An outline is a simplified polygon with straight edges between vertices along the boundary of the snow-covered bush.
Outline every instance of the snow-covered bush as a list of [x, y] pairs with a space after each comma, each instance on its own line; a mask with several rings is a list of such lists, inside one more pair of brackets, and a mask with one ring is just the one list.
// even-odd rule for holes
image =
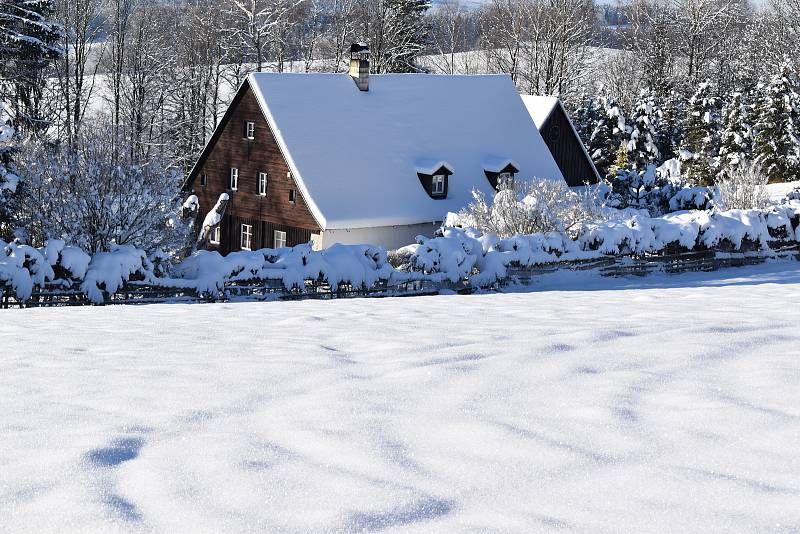
[[758, 163], [743, 161], [721, 174], [717, 182], [719, 194], [719, 202], [724, 209], [757, 209], [765, 207], [769, 201], [769, 194], [767, 188], [767, 177]]
[[481, 191], [473, 191], [473, 201], [450, 222], [456, 222], [463, 227], [473, 227], [484, 233], [490, 233], [502, 237], [551, 231], [568, 232], [578, 223], [600, 218], [600, 203], [597, 198], [597, 188], [588, 186], [582, 191], [571, 190], [563, 180], [547, 180], [535, 179], [528, 181], [516, 179], [499, 184], [491, 203]]
[[682, 178], [679, 171], [669, 167], [663, 167], [658, 168], [649, 164], [644, 171], [638, 171], [631, 169], [618, 169], [615, 175], [608, 177], [606, 181], [610, 191], [606, 199], [607, 205], [620, 209], [631, 208], [647, 210], [650, 215], [655, 217], [674, 211], [689, 209], [709, 209], [712, 205], [713, 194], [708, 187], [689, 187]]
[[190, 235], [190, 225], [181, 217], [182, 203], [178, 194], [182, 177], [166, 164], [155, 159], [142, 163], [131, 158], [127, 150], [115, 148], [111, 129], [100, 124], [93, 128], [85, 127], [74, 146], [32, 143], [19, 152], [17, 160], [19, 171], [25, 185], [15, 223], [26, 230], [33, 244], [41, 244], [50, 238], [60, 239], [89, 251], [109, 251], [116, 245], [130, 245], [147, 250], [160, 249], [170, 251], [183, 249]]

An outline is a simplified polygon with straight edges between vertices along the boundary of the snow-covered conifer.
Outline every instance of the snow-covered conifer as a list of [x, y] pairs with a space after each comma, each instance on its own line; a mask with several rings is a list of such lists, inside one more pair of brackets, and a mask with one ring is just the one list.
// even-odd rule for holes
[[798, 128], [800, 124], [800, 97], [797, 92], [798, 84], [786, 62], [767, 84], [760, 85], [754, 111], [755, 119], [753, 127], [753, 158], [761, 167], [770, 182], [782, 182], [796, 180], [800, 174], [800, 142]]
[[685, 112], [684, 100], [680, 96], [675, 90], [670, 90], [663, 99], [662, 105], [661, 118], [656, 124], [657, 132], [657, 140], [661, 161], [666, 161], [676, 157], [683, 140], [685, 133], [685, 124], [684, 120]]
[[707, 185], [713, 183], [716, 160], [719, 150], [719, 139], [720, 123], [718, 105], [718, 98], [714, 95], [711, 83], [706, 81], [699, 84], [696, 93], [689, 99], [688, 115], [686, 123], [686, 136], [684, 140], [681, 157], [684, 161], [685, 177], [692, 185]]
[[17, 196], [18, 176], [12, 171], [11, 164], [11, 156], [14, 148], [13, 141], [15, 131], [6, 122], [4, 114], [4, 110], [2, 102], [0, 102], [0, 238], [5, 237], [11, 230], [9, 225], [13, 212]]
[[601, 175], [606, 174], [614, 163], [621, 143], [626, 139], [627, 131], [627, 126], [624, 114], [617, 102], [611, 97], [602, 98], [603, 108], [589, 142], [589, 153]]
[[631, 118], [630, 132], [626, 146], [628, 154], [627, 159], [628, 165], [638, 170], [644, 170], [648, 165], [658, 163], [660, 153], [657, 143], [657, 136], [656, 125], [661, 117], [661, 110], [653, 91], [643, 89], [635, 105], [635, 109]]
[[44, 92], [46, 88], [49, 64], [60, 56], [62, 51], [58, 43], [62, 30], [60, 25], [54, 22], [55, 2], [51, 0], [1, 0], [0, 5], [0, 82], [0, 97], [9, 103], [13, 124], [17, 129], [26, 134], [43, 132], [49, 125], [44, 98]]
[[720, 173], [736, 167], [744, 161], [750, 159], [752, 146], [751, 141], [751, 127], [749, 123], [748, 108], [743, 99], [742, 94], [737, 92], [731, 95], [729, 102], [723, 107], [723, 129], [721, 135], [721, 144], [719, 153]]

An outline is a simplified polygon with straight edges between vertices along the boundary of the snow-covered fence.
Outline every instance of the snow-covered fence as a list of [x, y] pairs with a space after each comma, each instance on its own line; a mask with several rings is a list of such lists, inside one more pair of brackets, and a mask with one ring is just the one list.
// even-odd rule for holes
[[422, 239], [387, 256], [385, 249], [367, 245], [338, 245], [316, 252], [307, 244], [286, 248], [235, 252], [224, 256], [212, 251], [199, 251], [165, 273], [142, 251], [126, 245], [93, 256], [55, 239], [42, 248], [0, 242], [0, 307], [184, 301], [212, 301], [232, 299], [315, 298], [432, 293], [443, 291], [465, 291], [527, 281], [534, 277], [557, 269], [595, 269], [605, 275], [646, 274], [653, 271], [678, 272], [689, 270], [711, 270], [725, 266], [749, 264], [778, 256], [797, 255], [800, 241], [800, 201], [792, 201], [763, 210], [683, 211], [656, 218], [635, 216], [622, 220], [582, 225], [573, 235], [556, 232], [515, 236], [507, 239], [458, 228], [444, 228], [440, 236]]

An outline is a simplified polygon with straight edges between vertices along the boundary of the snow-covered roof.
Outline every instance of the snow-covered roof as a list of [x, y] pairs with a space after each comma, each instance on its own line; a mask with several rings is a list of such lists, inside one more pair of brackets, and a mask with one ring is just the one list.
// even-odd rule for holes
[[527, 95], [521, 95], [523, 102], [535, 124], [540, 129], [556, 107], [559, 105], [559, 98], [551, 96]]
[[[518, 166], [521, 177], [563, 179], [560, 171], [525, 109], [510, 78], [504, 75], [448, 76], [421, 74], [370, 75], [369, 91], [359, 91], [351, 78], [343, 74], [253, 73], [248, 79], [310, 209], [323, 229], [335, 229], [412, 224], [442, 220], [447, 212], [458, 210], [470, 202], [473, 188], [491, 195], [492, 189], [484, 173], [484, 162], [487, 158], [512, 159]], [[444, 162], [453, 172], [449, 179], [447, 199], [432, 199], [420, 184], [417, 174], [419, 169]]]
[[520, 168], [518, 163], [514, 160], [509, 158], [502, 158], [491, 156], [484, 158], [483, 167], [486, 171], [498, 173], [510, 166], [516, 169]]

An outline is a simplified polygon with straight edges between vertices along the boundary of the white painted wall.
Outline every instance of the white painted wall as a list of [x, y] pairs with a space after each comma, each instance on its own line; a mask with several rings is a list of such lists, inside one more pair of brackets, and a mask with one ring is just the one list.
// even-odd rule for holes
[[430, 237], [440, 227], [441, 223], [422, 223], [412, 225], [390, 226], [368, 228], [334, 229], [324, 230], [322, 237], [322, 247], [328, 247], [334, 243], [349, 244], [369, 244], [382, 246], [388, 250], [393, 250], [414, 243], [416, 235], [424, 235]]

